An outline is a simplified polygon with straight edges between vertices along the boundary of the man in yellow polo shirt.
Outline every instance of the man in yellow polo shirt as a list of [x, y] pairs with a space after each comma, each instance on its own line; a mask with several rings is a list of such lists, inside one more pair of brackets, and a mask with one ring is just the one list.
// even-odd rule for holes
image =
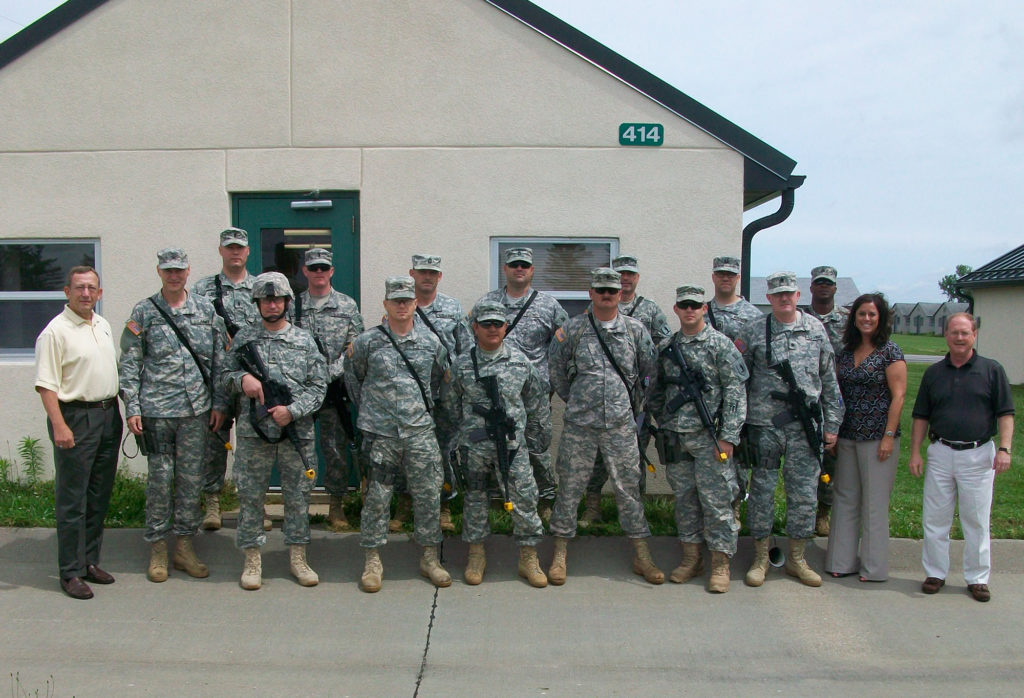
[[52, 320], [37, 338], [35, 350], [36, 368], [35, 389], [40, 394], [48, 419], [48, 430], [54, 446], [55, 478], [55, 508], [61, 588], [74, 599], [89, 599], [94, 595], [85, 580], [98, 584], [112, 584], [115, 578], [98, 566], [105, 518], [113, 486], [123, 422], [116, 398], [118, 390], [117, 360], [110, 325], [93, 310], [102, 295], [99, 277], [93, 267], [77, 266], [70, 269], [64, 291], [68, 302], [63, 312]]

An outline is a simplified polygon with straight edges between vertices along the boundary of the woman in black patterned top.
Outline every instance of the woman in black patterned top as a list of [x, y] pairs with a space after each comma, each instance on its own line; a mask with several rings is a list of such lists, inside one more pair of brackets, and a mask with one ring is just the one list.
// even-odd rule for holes
[[899, 459], [899, 420], [906, 393], [907, 373], [903, 352], [890, 339], [890, 308], [881, 294], [864, 294], [853, 303], [844, 336], [844, 348], [837, 358], [838, 379], [846, 409], [838, 440], [834, 487], [834, 504], [825, 567], [835, 578], [860, 573], [860, 581], [885, 581], [888, 575], [889, 503]]

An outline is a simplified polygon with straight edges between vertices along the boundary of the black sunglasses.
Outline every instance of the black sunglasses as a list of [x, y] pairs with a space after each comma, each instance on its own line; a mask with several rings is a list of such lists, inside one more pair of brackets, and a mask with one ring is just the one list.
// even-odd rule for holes
[[478, 322], [478, 325], [484, 328], [489, 329], [497, 328], [502, 327], [506, 325], [506, 321], [494, 320], [484, 320]]
[[604, 295], [606, 294], [613, 295], [619, 293], [621, 289], [609, 288], [595, 288], [593, 289], [596, 293]]
[[328, 265], [320, 264], [315, 264], [307, 267], [310, 271], [317, 272], [327, 272], [332, 268]]
[[682, 302], [676, 303], [676, 307], [682, 310], [696, 310], [701, 308], [703, 304], [698, 303], [694, 301], [684, 301]]
[[533, 265], [524, 261], [515, 261], [507, 264], [507, 266], [514, 269], [529, 269]]

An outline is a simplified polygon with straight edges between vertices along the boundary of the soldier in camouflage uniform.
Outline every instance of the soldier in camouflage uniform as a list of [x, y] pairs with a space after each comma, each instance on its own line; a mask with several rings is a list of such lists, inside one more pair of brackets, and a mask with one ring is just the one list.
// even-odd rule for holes
[[[193, 285], [192, 293], [210, 301], [225, 323], [230, 340], [241, 328], [255, 323], [259, 317], [251, 298], [253, 276], [247, 272], [246, 263], [250, 253], [247, 231], [237, 228], [228, 228], [220, 233], [219, 253], [222, 259], [222, 270], [217, 274], [200, 279]], [[205, 497], [206, 512], [201, 525], [204, 530], [220, 530], [222, 523], [220, 505], [220, 497], [225, 481], [228, 447], [230, 443], [230, 432], [234, 415], [229, 413], [214, 438], [208, 438], [204, 461], [203, 484], [202, 489]]]
[[[461, 303], [456, 299], [438, 291], [437, 287], [443, 276], [440, 256], [414, 254], [409, 272], [415, 283], [416, 301], [415, 324], [435, 334], [446, 349], [450, 360], [470, 349], [474, 343]], [[442, 449], [445, 482], [443, 486], [440, 516], [442, 532], [455, 532], [455, 527], [451, 519], [449, 504], [451, 498], [457, 495], [453, 464], [447, 449]], [[397, 533], [411, 517], [411, 498], [404, 483], [399, 480], [395, 485], [396, 505], [395, 518], [389, 523], [389, 530]]]
[[410, 276], [388, 277], [385, 284], [386, 322], [361, 334], [349, 348], [345, 375], [349, 393], [359, 409], [358, 427], [363, 434], [363, 449], [370, 471], [362, 511], [360, 545], [366, 549], [361, 588], [370, 593], [380, 590], [383, 574], [379, 548], [387, 543], [388, 515], [396, 475], [403, 473], [413, 499], [414, 515], [414, 540], [423, 547], [419, 572], [439, 587], [449, 587], [452, 579], [440, 564], [437, 547], [442, 539], [439, 516], [442, 479], [442, 465], [433, 416], [435, 401], [447, 364], [447, 353], [435, 334], [414, 325], [415, 299], [414, 281]]
[[776, 272], [767, 277], [767, 297], [772, 308], [771, 313], [745, 327], [737, 341], [750, 371], [747, 420], [750, 443], [755, 452], [748, 506], [748, 522], [755, 545], [755, 557], [745, 580], [750, 587], [762, 585], [768, 565], [768, 542], [774, 518], [774, 494], [781, 462], [787, 503], [787, 529], [790, 545], [785, 571], [809, 586], [821, 586], [821, 577], [809, 567], [803, 555], [806, 543], [814, 534], [817, 483], [820, 469], [820, 453], [812, 452], [806, 432], [785, 399], [792, 391], [782, 375], [787, 361], [791, 367], [798, 390], [804, 393], [803, 401], [816, 418], [820, 413], [822, 441], [826, 449], [834, 445], [844, 411], [837, 382], [833, 349], [820, 322], [797, 309], [798, 290], [793, 272]]
[[[810, 287], [811, 303], [800, 308], [807, 314], [818, 319], [825, 329], [837, 357], [843, 348], [843, 336], [848, 320], [849, 312], [847, 308], [835, 305], [834, 298], [837, 288], [837, 270], [830, 266], [819, 266], [812, 269]], [[835, 473], [836, 454], [834, 450], [825, 451], [822, 464], [822, 476], [819, 480], [817, 493], [818, 507], [814, 531], [820, 536], [829, 536], [829, 516], [833, 500], [833, 494], [831, 481]]]
[[[506, 309], [507, 328], [505, 342], [523, 352], [536, 368], [547, 389], [551, 393], [548, 366], [548, 349], [557, 329], [568, 321], [568, 314], [554, 297], [531, 288], [534, 273], [532, 248], [508, 248], [504, 253], [504, 271], [507, 285], [502, 289], [497, 289], [486, 294], [483, 299], [500, 301]], [[530, 452], [529, 457], [539, 492], [538, 510], [543, 520], [549, 518], [556, 487], [554, 473], [549, 452]]]
[[651, 583], [661, 584], [665, 576], [652, 562], [646, 539], [650, 536], [640, 493], [640, 460], [635, 415], [642, 407], [645, 390], [643, 378], [654, 374], [656, 350], [649, 334], [641, 322], [617, 312], [621, 289], [619, 273], [609, 268], [592, 270], [590, 296], [593, 310], [572, 318], [557, 332], [549, 352], [550, 377], [554, 389], [566, 403], [563, 432], [556, 466], [560, 485], [550, 523], [551, 532], [555, 536], [554, 559], [547, 575], [553, 585], [565, 583], [567, 542], [576, 534], [578, 505], [593, 469], [594, 458], [600, 451], [609, 471], [618, 508], [620, 525], [634, 545], [633, 570]]
[[[465, 574], [466, 584], [481, 584], [486, 564], [484, 542], [489, 532], [487, 489], [488, 475], [495, 476], [504, 495], [506, 484], [516, 540], [520, 550], [518, 573], [536, 587], [547, 587], [547, 580], [538, 563], [536, 547], [544, 531], [536, 509], [538, 493], [524, 445], [545, 452], [550, 442], [550, 413], [549, 398], [536, 370], [522, 352], [502, 343], [507, 324], [504, 305], [494, 300], [480, 300], [473, 309], [472, 326], [478, 345], [455, 359], [446, 377], [442, 392], [445, 408], [442, 412], [451, 419], [461, 445], [466, 486], [462, 537], [469, 545], [469, 556]], [[501, 429], [510, 461], [507, 475], [502, 475], [498, 460], [497, 444], [491, 434]], [[495, 405], [487, 388], [487, 377], [495, 378], [499, 404]], [[480, 413], [492, 412], [489, 420]]]
[[[326, 393], [326, 365], [310, 334], [288, 322], [288, 306], [294, 296], [286, 277], [279, 272], [267, 272], [255, 277], [251, 298], [261, 317], [261, 323], [243, 328], [236, 336], [227, 358], [221, 380], [225, 390], [233, 395], [238, 421], [238, 448], [235, 469], [240, 504], [236, 543], [245, 556], [240, 583], [245, 590], [259, 589], [263, 580], [260, 549], [267, 539], [261, 525], [264, 497], [275, 463], [280, 471], [284, 505], [283, 535], [289, 550], [290, 571], [301, 586], [315, 586], [320, 579], [307, 563], [306, 548], [310, 540], [308, 505], [315, 478], [314, 414], [320, 407]], [[290, 402], [281, 399], [269, 402], [280, 385], [290, 393]]]
[[[735, 342], [738, 338], [743, 327], [751, 321], [762, 318], [764, 314], [758, 308], [738, 294], [738, 287], [740, 280], [741, 262], [739, 258], [731, 256], [720, 256], [713, 258], [712, 280], [715, 291], [714, 297], [707, 303], [707, 320], [713, 328], [722, 333]], [[748, 492], [749, 478], [747, 467], [737, 459], [733, 459], [739, 490], [733, 504], [735, 519], [740, 522], [740, 507]]]
[[[172, 530], [178, 538], [173, 556], [173, 566], [195, 577], [207, 577], [209, 568], [196, 557], [192, 541], [201, 520], [200, 498], [204, 454], [209, 431], [221, 428], [227, 408], [227, 397], [214, 387], [214, 380], [223, 363], [228, 339], [224, 324], [209, 301], [185, 290], [190, 266], [186, 253], [177, 247], [159, 251], [157, 271], [161, 279], [161, 291], [135, 305], [121, 335], [119, 370], [120, 392], [126, 407], [126, 421], [131, 432], [144, 441], [148, 457], [145, 540], [152, 545], [147, 577], [154, 582], [166, 581], [168, 573], [166, 534]], [[187, 340], [180, 339], [174, 328]]]
[[[672, 582], [683, 583], [703, 572], [702, 543], [706, 542], [711, 553], [712, 566], [708, 589], [714, 593], [728, 592], [730, 575], [729, 562], [736, 550], [739, 525], [732, 512], [732, 503], [738, 490], [734, 466], [730, 461], [746, 415], [746, 381], [748, 374], [743, 358], [730, 339], [705, 323], [704, 289], [694, 284], [677, 287], [674, 311], [680, 322], [681, 330], [660, 348], [657, 373], [648, 407], [658, 424], [658, 444], [668, 480], [675, 494], [675, 518], [683, 552], [683, 562], [669, 575]], [[718, 423], [713, 426], [714, 437], [702, 421], [695, 399], [698, 395], [703, 399], [708, 413]], [[682, 377], [684, 364], [694, 382]]]
[[[651, 336], [655, 346], [660, 346], [672, 334], [665, 315], [654, 301], [636, 294], [636, 290], [640, 277], [637, 258], [629, 255], [621, 255], [612, 261], [612, 268], [619, 273], [622, 287], [621, 299], [618, 307], [621, 314], [641, 321]], [[588, 483], [585, 498], [585, 510], [579, 521], [579, 526], [584, 528], [602, 519], [600, 504], [602, 490], [608, 479], [608, 472], [599, 453], [595, 463], [594, 471]], [[642, 448], [646, 449], [650, 439], [649, 432], [645, 431], [642, 436]], [[648, 383], [653, 376], [644, 377]]]
[[348, 404], [340, 404], [340, 393], [344, 384], [344, 355], [347, 348], [364, 329], [363, 321], [356, 303], [351, 297], [332, 288], [331, 281], [334, 273], [333, 256], [329, 250], [322, 248], [311, 248], [305, 252], [303, 272], [308, 281], [308, 289], [300, 294], [296, 300], [293, 315], [295, 324], [311, 333], [327, 365], [327, 382], [334, 385], [328, 392], [328, 398], [316, 415], [320, 430], [320, 445], [324, 459], [324, 486], [330, 498], [327, 527], [336, 532], [352, 530], [344, 511], [344, 496], [348, 491], [351, 478], [345, 451], [353, 442], [342, 426], [341, 410], [348, 410]]

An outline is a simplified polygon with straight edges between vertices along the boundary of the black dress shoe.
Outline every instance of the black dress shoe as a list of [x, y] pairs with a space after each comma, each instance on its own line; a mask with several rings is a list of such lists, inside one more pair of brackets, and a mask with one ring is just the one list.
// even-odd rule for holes
[[75, 599], [85, 600], [93, 598], [93, 593], [87, 584], [80, 577], [73, 577], [69, 579], [61, 579], [61, 586], [64, 592], [69, 596]]
[[84, 578], [90, 582], [101, 584], [111, 584], [115, 582], [115, 578], [110, 574], [95, 565], [89, 565]]

